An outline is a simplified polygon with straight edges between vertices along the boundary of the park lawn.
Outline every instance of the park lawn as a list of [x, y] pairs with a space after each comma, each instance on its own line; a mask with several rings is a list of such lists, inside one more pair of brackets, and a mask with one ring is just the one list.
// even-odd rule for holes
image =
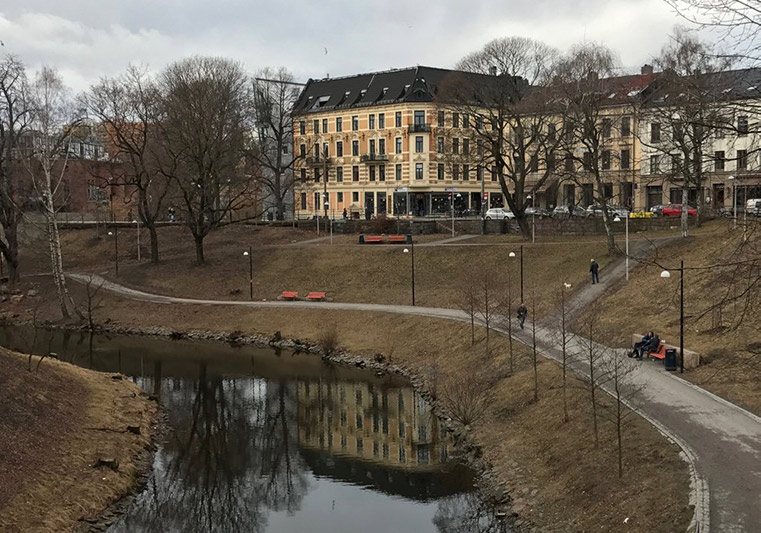
[[[486, 354], [483, 329], [476, 328], [476, 346], [470, 346], [470, 324], [420, 317], [367, 312], [229, 308], [205, 305], [172, 305], [137, 302], [104, 292], [96, 310], [97, 322], [138, 327], [161, 325], [185, 332], [192, 329], [272, 335], [278, 330], [286, 337], [324, 343], [325, 333], [334, 331], [339, 347], [373, 360], [379, 352], [389, 362], [411, 369], [432, 387], [434, 371], [439, 392], [462, 376], [479, 372], [497, 376], [492, 386], [493, 397], [482, 419], [472, 425], [471, 434], [508, 488], [523, 518], [528, 518], [543, 531], [618, 531], [625, 516], [635, 530], [653, 532], [684, 531], [692, 514], [687, 502], [689, 481], [686, 464], [679, 458], [678, 450], [643, 419], [633, 416], [625, 428], [624, 477], [621, 481], [616, 476], [616, 454], [613, 425], [606, 421], [601, 422], [601, 445], [595, 449], [586, 390], [574, 379], [569, 390], [570, 422], [563, 424], [559, 365], [539, 358], [539, 402], [533, 402], [533, 377], [528, 349], [516, 342], [513, 347], [515, 374], [509, 375], [510, 347], [506, 337], [491, 335], [491, 355]], [[56, 307], [48, 307], [43, 314], [53, 314]], [[71, 289], [82, 292], [79, 283]], [[6, 302], [4, 309], [15, 308]]]
[[[182, 227], [160, 228], [161, 262], [154, 266], [145, 259], [139, 265], [135, 259], [135, 233], [119, 232], [120, 260], [118, 281], [115, 275], [113, 241], [101, 231], [99, 237], [95, 230], [70, 230], [63, 232], [64, 262], [68, 272], [98, 272], [128, 286], [164, 294], [194, 298], [243, 300], [249, 297], [249, 261], [243, 254], [249, 245], [253, 247], [254, 299], [276, 299], [283, 290], [294, 290], [303, 295], [310, 291], [325, 291], [333, 301], [411, 304], [411, 253], [404, 253], [405, 245], [392, 246], [308, 244], [291, 246], [290, 240], [305, 240], [304, 232], [287, 228], [267, 228], [238, 225], [212, 232], [206, 242], [206, 265], [197, 266], [192, 238]], [[513, 296], [513, 307], [517, 307], [519, 298], [519, 258], [508, 258], [509, 248], [497, 246], [415, 246], [415, 285], [417, 305], [456, 308], [462, 299], [463, 287], [487, 270], [494, 278], [491, 293], [506, 299], [508, 278]], [[601, 241], [591, 242], [524, 245], [524, 297], [530, 309], [532, 290], [536, 299], [536, 315], [541, 316], [555, 305], [558, 289], [564, 281], [576, 287], [587, 281], [589, 260], [594, 257], [601, 264], [603, 274], [610, 259], [605, 252], [605, 243]], [[44, 246], [40, 245], [33, 251], [30, 246], [24, 249], [26, 271], [44, 272], [48, 266]], [[420, 242], [444, 239], [447, 235], [417, 236]]]
[[[27, 356], [0, 348], [0, 451], [0, 471], [2, 475], [0, 486], [0, 530], [10, 533], [32, 531], [75, 531], [87, 526], [85, 521], [96, 521], [109, 505], [132, 491], [139, 475], [137, 461], [150, 444], [153, 426], [158, 412], [156, 404], [140, 394], [138, 387], [131, 382], [50, 359], [43, 360], [37, 372], [27, 371]], [[99, 457], [115, 459], [119, 462], [118, 471], [92, 466]], [[139, 426], [140, 435], [126, 431], [127, 425]], [[34, 369], [40, 358], [34, 357], [32, 363]]]
[[[688, 379], [730, 401], [761, 415], [761, 318], [757, 311], [759, 288], [750, 289], [750, 299], [724, 305], [720, 312], [711, 309], [732, 285], [733, 267], [717, 267], [721, 263], [756, 257], [761, 238], [758, 230], [750, 232], [746, 250], [738, 254], [737, 249], [741, 241], [741, 229], [733, 230], [729, 221], [715, 221], [687, 239], [680, 239], [660, 248], [654, 264], [639, 266], [632, 271], [629, 282], [622, 280], [613, 287], [576, 322], [576, 330], [584, 330], [581, 324], [594, 313], [598, 314], [599, 338], [608, 344], [623, 347], [631, 345], [631, 335], [652, 329], [669, 344], [679, 345], [679, 260], [685, 260], [685, 348], [700, 352], [702, 360], [701, 366], [684, 374]], [[659, 276], [664, 267], [670, 269], [671, 278], [665, 280]], [[748, 281], [746, 276], [733, 285], [745, 289]], [[756, 281], [757, 272], [751, 278]]]

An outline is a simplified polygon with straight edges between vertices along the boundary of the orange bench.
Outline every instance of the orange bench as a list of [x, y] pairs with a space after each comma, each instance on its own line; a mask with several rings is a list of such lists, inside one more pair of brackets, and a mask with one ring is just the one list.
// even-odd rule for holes
[[388, 238], [388, 242], [391, 243], [403, 244], [407, 242], [407, 237], [404, 235], [389, 235]]
[[316, 301], [320, 301], [324, 300], [326, 296], [326, 292], [313, 291], [309, 292], [307, 296], [307, 300]]
[[382, 236], [365, 236], [364, 239], [365, 244], [381, 243], [384, 241], [383, 240]]
[[281, 294], [281, 299], [286, 300], [295, 300], [298, 296], [298, 292], [294, 291], [283, 291]]
[[662, 360], [665, 359], [666, 344], [662, 341], [661, 342], [657, 351], [653, 352], [647, 352], [648, 357]]

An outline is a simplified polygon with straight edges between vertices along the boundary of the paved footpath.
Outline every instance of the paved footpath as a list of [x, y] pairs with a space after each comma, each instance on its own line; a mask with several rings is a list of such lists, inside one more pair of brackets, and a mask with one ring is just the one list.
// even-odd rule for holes
[[[761, 532], [761, 418], [754, 415], [664, 370], [661, 364], [644, 361], [636, 364], [631, 380], [636, 391], [628, 404], [680, 446], [691, 468], [692, 482], [692, 502], [696, 507], [694, 531], [699, 533], [718, 532]], [[283, 301], [256, 302], [205, 300], [164, 296], [131, 289], [94, 276], [95, 283], [103, 283], [103, 288], [131, 299], [158, 303], [216, 305], [268, 308], [282, 307], [383, 312], [414, 315], [468, 322], [470, 317], [464, 312], [453, 309], [362, 303]], [[601, 271], [602, 283], [582, 289], [569, 302], [570, 314], [575, 314], [588, 302], [598, 297], [611, 284], [624, 275], [623, 261], [619, 261]], [[557, 331], [554, 327], [556, 317], [551, 316], [537, 323], [537, 344], [542, 355], [557, 360], [561, 357]], [[530, 345], [532, 323], [527, 323], [525, 331], [513, 326], [513, 334], [516, 339]], [[585, 339], [574, 337], [571, 342], [570, 352], [582, 353], [587, 345]], [[623, 357], [630, 361], [621, 350], [607, 350], [608, 357]], [[585, 365], [580, 361], [571, 364], [578, 373], [585, 374]], [[89, 275], [75, 274], [72, 278], [85, 282]], [[632, 254], [645, 255], [644, 244]], [[500, 326], [494, 330], [507, 334], [506, 327]]]

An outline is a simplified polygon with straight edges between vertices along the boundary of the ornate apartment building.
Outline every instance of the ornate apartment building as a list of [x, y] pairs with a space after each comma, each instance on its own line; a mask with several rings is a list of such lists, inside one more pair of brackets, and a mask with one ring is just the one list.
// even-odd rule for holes
[[[294, 152], [296, 163], [295, 216], [325, 215], [339, 218], [345, 209], [349, 217], [446, 215], [467, 212], [478, 215], [484, 207], [505, 206], [499, 180], [477, 133], [490, 129], [489, 111], [460, 113], [441, 96], [439, 89], [465, 75], [470, 83], [492, 84], [495, 77], [427, 67], [419, 67], [307, 82], [294, 109]], [[660, 132], [652, 116], [654, 109], [669, 106], [656, 100], [659, 76], [646, 64], [639, 74], [599, 79], [591, 72], [588, 85], [600, 103], [594, 119], [599, 123], [595, 143], [588, 143], [576, 132], [553, 153], [527, 153], [524, 195], [535, 189], [535, 205], [547, 208], [571, 204], [585, 207], [605, 197], [607, 202], [643, 211], [657, 204], [682, 201], [678, 172], [664, 173], [652, 163], [669, 158], [669, 149], [652, 141]], [[743, 182], [742, 198], [754, 196], [758, 174], [756, 121], [747, 101], [760, 98], [761, 70], [731, 71], [707, 82], [715, 84], [714, 96], [730, 102], [727, 128], [718, 128], [705, 169], [710, 174], [704, 194], [707, 206], [719, 209], [732, 201], [727, 191]], [[566, 136], [571, 119], [558, 110], [565, 104], [561, 86], [528, 89], [545, 118], [537, 124]], [[601, 176], [600, 184], [592, 177], [592, 164]], [[548, 167], [551, 175], [536, 187]], [[589, 144], [599, 146], [596, 153], [589, 152]], [[694, 201], [699, 193], [692, 191], [689, 201]]]
[[[438, 87], [455, 71], [426, 67], [418, 67], [340, 78], [309, 81], [294, 108], [294, 154], [300, 158], [296, 168], [295, 209], [297, 216], [324, 214], [340, 216], [345, 208], [350, 217], [361, 218], [382, 214], [397, 216], [411, 214], [418, 216], [450, 212], [450, 194], [457, 210], [481, 210], [481, 198], [485, 197], [489, 206], [502, 206], [503, 200], [498, 182], [485, 174], [484, 169], [476, 166], [446, 164], [444, 154], [444, 135], [450, 136], [453, 116], [445, 117], [435, 102]], [[453, 126], [463, 129], [463, 139], [475, 124], [464, 118]], [[461, 150], [476, 149], [463, 140]]]

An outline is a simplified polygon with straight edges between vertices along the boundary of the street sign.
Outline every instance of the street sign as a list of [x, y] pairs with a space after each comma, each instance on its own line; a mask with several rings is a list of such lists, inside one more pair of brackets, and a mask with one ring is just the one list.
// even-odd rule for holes
[[397, 192], [408, 192], [408, 188], [406, 187], [395, 187], [394, 191]]
[[446, 192], [457, 192], [457, 188], [455, 187], [445, 187], [444, 190]]

